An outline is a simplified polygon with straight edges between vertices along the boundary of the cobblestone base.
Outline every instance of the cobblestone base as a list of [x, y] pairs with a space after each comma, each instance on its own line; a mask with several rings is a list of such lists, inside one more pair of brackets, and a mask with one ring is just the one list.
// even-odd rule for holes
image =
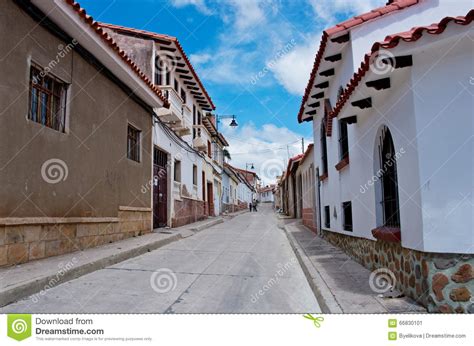
[[429, 312], [458, 313], [474, 313], [474, 276], [473, 272], [474, 260], [474, 255], [428, 253], [404, 248], [398, 243], [391, 243], [380, 241], [375, 241], [322, 230], [323, 238], [341, 249], [357, 261], [372, 271], [381, 268], [387, 268], [394, 274], [396, 281], [396, 288], [419, 303], [427, 308]]

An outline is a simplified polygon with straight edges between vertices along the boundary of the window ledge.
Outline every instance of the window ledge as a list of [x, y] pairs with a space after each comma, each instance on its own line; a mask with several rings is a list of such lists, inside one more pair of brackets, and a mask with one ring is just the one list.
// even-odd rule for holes
[[328, 174], [326, 173], [322, 174], [320, 177], [320, 181], [324, 181], [328, 178]]
[[345, 167], [349, 165], [349, 156], [347, 156], [342, 159], [341, 160], [340, 162], [335, 165], [336, 170], [340, 171], [341, 170]]
[[401, 242], [401, 232], [400, 228], [392, 227], [381, 226], [376, 228], [371, 231], [373, 236], [378, 240], [380, 240], [388, 242], [397, 243]]

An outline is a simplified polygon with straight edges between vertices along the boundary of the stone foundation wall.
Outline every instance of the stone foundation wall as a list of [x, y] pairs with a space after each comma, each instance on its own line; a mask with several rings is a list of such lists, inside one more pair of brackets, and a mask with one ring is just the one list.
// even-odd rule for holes
[[313, 208], [304, 208], [302, 211], [302, 219], [303, 225], [304, 225], [314, 232], [316, 233], [317, 228], [314, 221], [314, 213]]
[[102, 218], [30, 218], [7, 220], [0, 227], [0, 266], [5, 266], [25, 263], [30, 261], [68, 253], [98, 246], [151, 232], [151, 210], [144, 209], [132, 210], [126, 210], [118, 211], [118, 217]]
[[473, 272], [474, 260], [474, 255], [428, 253], [409, 249], [401, 247], [401, 243], [392, 243], [380, 241], [375, 241], [322, 230], [322, 237], [341, 249], [371, 271], [381, 268], [387, 268], [394, 274], [396, 281], [396, 288], [419, 303], [427, 308], [429, 312], [458, 313], [474, 313], [474, 276]]
[[248, 208], [248, 205], [245, 203], [239, 203], [238, 205], [232, 204], [227, 204], [223, 203], [223, 212], [226, 213], [232, 213], [240, 211]]
[[207, 217], [206, 214], [205, 202], [193, 199], [186, 198], [182, 198], [182, 200], [174, 200], [174, 215], [171, 223], [173, 227], [178, 227], [205, 219]]

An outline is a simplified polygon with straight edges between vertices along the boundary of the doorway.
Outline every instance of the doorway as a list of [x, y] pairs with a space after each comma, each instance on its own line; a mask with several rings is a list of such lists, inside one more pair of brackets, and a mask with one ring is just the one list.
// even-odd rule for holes
[[153, 161], [154, 161], [153, 170], [153, 228], [163, 227], [167, 226], [167, 184], [168, 180], [167, 167], [168, 156], [167, 153], [155, 147]]

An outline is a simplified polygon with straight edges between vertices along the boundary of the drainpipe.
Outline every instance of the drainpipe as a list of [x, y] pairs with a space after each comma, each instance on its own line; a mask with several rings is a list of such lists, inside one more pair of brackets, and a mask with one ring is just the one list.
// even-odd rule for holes
[[318, 213], [318, 217], [317, 215], [318, 223], [318, 227], [317, 234], [318, 232], [321, 236], [322, 225], [321, 210], [321, 203], [320, 190], [321, 184], [319, 170], [319, 166], [316, 170], [317, 188], [317, 193]]

